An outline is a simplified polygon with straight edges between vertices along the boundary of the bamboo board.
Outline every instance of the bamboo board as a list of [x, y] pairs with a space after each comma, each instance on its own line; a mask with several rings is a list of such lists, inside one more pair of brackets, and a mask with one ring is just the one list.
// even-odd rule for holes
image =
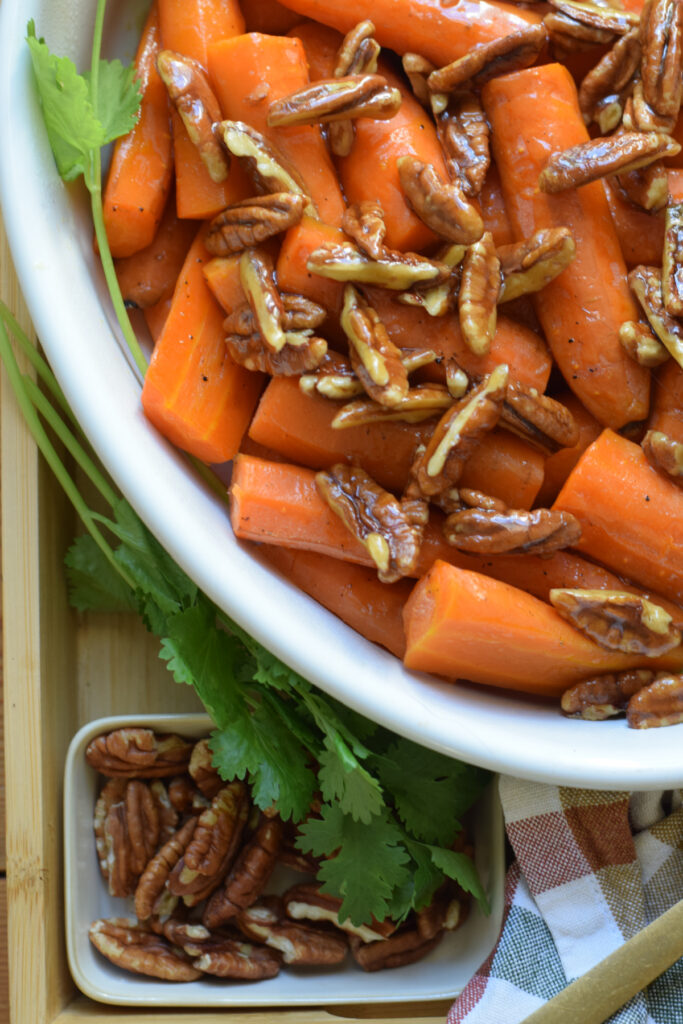
[[[68, 605], [62, 570], [62, 558], [76, 531], [75, 520], [61, 492], [41, 462], [3, 374], [0, 396], [1, 440], [4, 639], [4, 689], [7, 810], [7, 874], [10, 1017], [13, 1024], [92, 1024], [125, 1018], [126, 1024], [157, 1022], [220, 1024], [229, 1015], [232, 1024], [332, 1024], [337, 1021], [391, 1024], [419, 1019], [425, 1024], [442, 1024], [449, 1003], [405, 1004], [383, 1008], [343, 1007], [332, 1009], [179, 1012], [171, 1011], [123, 1011], [92, 1002], [77, 992], [68, 973], [63, 930], [63, 880], [61, 820], [63, 763], [69, 740], [83, 723], [108, 714], [200, 711], [192, 690], [174, 685], [157, 655], [157, 644], [131, 616], [77, 615]], [[0, 294], [28, 329], [30, 324], [20, 296], [0, 226]]]

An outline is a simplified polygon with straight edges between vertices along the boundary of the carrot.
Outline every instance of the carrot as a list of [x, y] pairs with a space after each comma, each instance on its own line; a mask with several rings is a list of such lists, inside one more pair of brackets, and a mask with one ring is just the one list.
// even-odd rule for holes
[[577, 548], [619, 574], [678, 603], [683, 602], [683, 491], [650, 465], [640, 447], [609, 430], [605, 430], [582, 456], [560, 492], [553, 507], [573, 513], [581, 521], [582, 535]]
[[661, 264], [664, 238], [664, 216], [660, 213], [649, 213], [636, 207], [624, 199], [609, 180], [605, 179], [603, 183], [611, 215], [625, 262], [629, 269], [639, 264], [656, 265]]
[[225, 462], [234, 456], [248, 424], [262, 386], [263, 378], [234, 364], [227, 354], [222, 326], [224, 314], [210, 292], [202, 272], [203, 265], [209, 258], [203, 243], [206, 228], [202, 227], [189, 251], [176, 285], [169, 314], [155, 346], [142, 391], [142, 404], [146, 415], [165, 437], [182, 449], [209, 463]]
[[276, 266], [277, 281], [281, 290], [304, 295], [323, 306], [337, 318], [341, 312], [343, 300], [344, 284], [314, 273], [307, 268], [307, 262], [312, 252], [320, 246], [327, 244], [340, 244], [349, 239], [340, 229], [304, 215], [300, 222], [285, 233]]
[[402, 658], [405, 652], [405, 635], [403, 627], [402, 612], [414, 584], [413, 580], [401, 580], [390, 586], [380, 583], [375, 569], [329, 558], [312, 552], [262, 545], [258, 550], [265, 560], [289, 580], [367, 639], [386, 648], [398, 658]]
[[298, 23], [288, 31], [288, 35], [298, 37], [303, 44], [308, 64], [310, 82], [333, 77], [337, 58], [337, 52], [343, 38], [342, 34], [318, 22], [307, 20], [302, 21], [299, 17]]
[[580, 432], [576, 445], [561, 449], [546, 458], [544, 480], [536, 500], [537, 505], [541, 507], [549, 507], [555, 499], [565, 481], [585, 450], [601, 433], [601, 426], [570, 391], [554, 396], [570, 410]]
[[[415, 587], [406, 605], [404, 613], [407, 647], [404, 663], [408, 668], [433, 673], [454, 681], [459, 679], [546, 696], [558, 696], [572, 684], [595, 675], [641, 667], [644, 659], [603, 649], [569, 625], [547, 604], [508, 584], [437, 561], [429, 572]], [[683, 646], [661, 659], [647, 659], [648, 666], [678, 671], [683, 663]]]
[[[683, 146], [683, 116], [679, 113], [672, 133], [671, 134], [672, 138]], [[683, 149], [674, 156], [666, 158], [663, 162], [668, 167], [677, 169], [683, 167]]]
[[507, 4], [480, 0], [461, 0], [456, 4], [445, 4], [438, 0], [376, 0], [370, 5], [364, 0], [286, 0], [285, 6], [308, 18], [346, 33], [359, 22], [370, 17], [376, 28], [376, 37], [382, 45], [402, 54], [409, 50], [421, 54], [440, 67], [460, 57], [476, 46], [508, 35], [540, 20], [540, 16], [531, 10], [517, 8]]
[[466, 463], [459, 482], [459, 486], [489, 494], [503, 501], [509, 508], [530, 509], [534, 503], [543, 481], [545, 456], [523, 440], [503, 430], [496, 430], [482, 437], [473, 455]]
[[485, 230], [491, 232], [496, 247], [514, 243], [515, 238], [505, 205], [500, 178], [496, 165], [492, 163], [488, 171], [478, 198]]
[[672, 169], [668, 171], [668, 191], [671, 203], [679, 203], [683, 202], [683, 170]]
[[283, 128], [272, 128], [267, 125], [268, 110], [271, 103], [298, 90], [309, 83], [305, 54], [300, 39], [251, 33], [213, 43], [208, 49], [208, 64], [211, 82], [225, 118], [246, 122], [273, 142], [285, 159], [296, 169], [309, 192], [323, 221], [339, 225], [345, 206], [336, 174], [319, 126], [307, 125]]
[[253, 0], [244, 4], [245, 32], [260, 32], [275, 35], [284, 35], [294, 26], [298, 24], [301, 19], [299, 15], [284, 6], [276, 0]]
[[172, 296], [168, 296], [143, 310], [144, 318], [153, 341], [156, 342], [162, 331], [172, 305]]
[[578, 104], [576, 88], [567, 70], [556, 63], [528, 69], [490, 81], [481, 93], [492, 128], [492, 142], [510, 218], [519, 240], [537, 230], [562, 225], [569, 227], [575, 238], [577, 255], [567, 269], [535, 296], [536, 308], [553, 356], [567, 383], [589, 411], [600, 423], [616, 428], [645, 417], [648, 409], [649, 372], [629, 358], [619, 342], [618, 331], [624, 320], [637, 319], [637, 310], [627, 284], [626, 269], [601, 182], [594, 182], [579, 189], [553, 195], [541, 194], [536, 183], [550, 155], [589, 139]]
[[142, 308], [151, 306], [171, 295], [188, 250], [197, 232], [197, 225], [189, 221], [182, 221], [177, 217], [173, 195], [171, 194], [158, 229], [150, 245], [131, 256], [115, 260], [115, 268], [122, 295], [126, 303]]
[[186, 129], [178, 113], [174, 110], [172, 115], [173, 138], [175, 159], [176, 201], [177, 214], [181, 218], [200, 220], [211, 218], [231, 204], [252, 195], [254, 191], [253, 185], [237, 162], [233, 160], [227, 180], [218, 184], [213, 181], [196, 147], [189, 137]]
[[128, 257], [151, 244], [162, 216], [172, 182], [173, 170], [173, 156], [170, 126], [170, 109], [166, 90], [156, 70], [155, 61], [160, 48], [158, 7], [154, 2], [149, 12], [135, 59], [135, 65], [142, 95], [139, 119], [133, 130], [115, 142], [103, 198], [103, 215], [111, 252], [114, 257]]
[[162, 43], [164, 48], [180, 53], [197, 61], [206, 69], [208, 60], [207, 52], [210, 44], [215, 41], [239, 35], [245, 31], [245, 23], [237, 0], [158, 0]]
[[670, 359], [664, 364], [653, 371], [654, 389], [653, 402], [650, 417], [648, 423], [648, 429], [663, 432], [676, 441], [683, 442], [683, 371], [675, 360]]
[[240, 254], [228, 257], [215, 257], [204, 264], [203, 271], [205, 279], [214, 297], [226, 313], [231, 313], [244, 304], [247, 300], [242, 287], [240, 273]]

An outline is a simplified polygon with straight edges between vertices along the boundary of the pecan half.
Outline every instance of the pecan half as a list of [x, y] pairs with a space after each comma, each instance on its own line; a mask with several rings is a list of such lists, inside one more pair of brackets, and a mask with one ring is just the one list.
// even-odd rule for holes
[[466, 344], [475, 355], [485, 355], [489, 349], [495, 333], [497, 317], [497, 304], [501, 286], [500, 261], [497, 255], [491, 232], [487, 231], [482, 235], [481, 239], [468, 247], [462, 265], [462, 272], [458, 303], [460, 327]]
[[660, 677], [637, 692], [629, 701], [627, 709], [627, 722], [630, 727], [639, 729], [668, 726], [683, 723], [683, 675], [667, 675]]
[[356, 374], [369, 396], [381, 405], [391, 407], [405, 399], [408, 393], [408, 379], [401, 352], [390, 340], [384, 325], [375, 311], [352, 285], [345, 285], [340, 323], [348, 339], [351, 364]]
[[634, 28], [618, 39], [611, 48], [584, 77], [579, 88], [579, 103], [586, 124], [597, 123], [601, 132], [606, 134], [614, 129], [620, 123], [626, 100], [633, 86], [634, 77], [640, 65], [641, 51], [638, 28]]
[[674, 117], [658, 115], [646, 101], [644, 97], [642, 81], [637, 77], [633, 84], [632, 91], [624, 104], [623, 121], [623, 126], [626, 130], [647, 131], [657, 131], [672, 134], [677, 119]]
[[623, 35], [639, 24], [640, 17], [637, 13], [614, 6], [588, 2], [584, 0], [549, 0], [551, 6], [581, 24], [618, 35]]
[[456, 181], [448, 183], [443, 182], [432, 165], [424, 163], [413, 156], [398, 157], [397, 165], [401, 185], [408, 203], [418, 217], [438, 235], [451, 242], [469, 245], [482, 237], [484, 226], [480, 213], [468, 200], [460, 184]]
[[664, 208], [668, 200], [668, 173], [666, 167], [658, 162], [646, 167], [629, 171], [616, 175], [615, 182], [617, 187], [628, 201], [633, 205], [649, 212], [656, 212]]
[[155, 915], [167, 915], [174, 909], [178, 901], [178, 897], [173, 895], [168, 888], [168, 882], [171, 874], [183, 856], [193, 836], [197, 822], [197, 817], [190, 817], [184, 824], [157, 852], [147, 864], [138, 881], [134, 897], [135, 911], [141, 922]]
[[463, 911], [463, 905], [460, 899], [437, 894], [429, 905], [416, 912], [415, 918], [417, 932], [426, 940], [432, 939], [443, 930], [454, 931], [464, 922], [466, 915]]
[[416, 928], [399, 932], [382, 942], [364, 943], [356, 938], [352, 938], [350, 943], [352, 956], [361, 968], [368, 972], [405, 966], [421, 959], [437, 946], [443, 936], [443, 930], [426, 940]]
[[654, 332], [672, 357], [683, 367], [683, 324], [668, 314], [664, 306], [662, 290], [662, 274], [659, 268], [641, 265], [629, 272], [628, 277], [630, 288], [638, 300]]
[[542, 192], [554, 193], [583, 185], [603, 177], [644, 167], [660, 159], [676, 155], [680, 150], [681, 146], [667, 135], [655, 132], [625, 132], [619, 134], [595, 139], [579, 144], [552, 156], [539, 176], [538, 185]]
[[451, 268], [451, 275], [439, 284], [429, 288], [417, 289], [399, 294], [398, 301], [408, 305], [420, 306], [428, 315], [436, 317], [446, 315], [452, 308], [456, 302], [460, 284], [460, 274], [457, 269], [461, 264], [466, 252], [466, 247], [459, 244], [452, 244], [441, 249], [437, 255], [438, 261], [445, 266]]
[[561, 699], [561, 711], [567, 716], [597, 721], [612, 717], [624, 712], [631, 697], [654, 679], [654, 673], [649, 670], [634, 670], [621, 673], [609, 674], [578, 683], [564, 692]]
[[319, 493], [348, 529], [367, 550], [378, 569], [378, 577], [384, 582], [392, 582], [413, 572], [419, 555], [422, 532], [409, 519], [398, 500], [391, 494], [383, 489], [361, 468], [339, 462], [328, 471], [316, 474], [316, 483]]
[[245, 248], [257, 246], [269, 238], [286, 230], [300, 221], [303, 214], [305, 202], [302, 195], [289, 192], [279, 192], [243, 200], [227, 207], [211, 221], [204, 242], [208, 251], [214, 256], [228, 256], [241, 251]]
[[263, 818], [255, 832], [241, 851], [223, 886], [212, 894], [203, 913], [203, 922], [207, 928], [213, 929], [223, 924], [256, 901], [263, 891], [271, 875], [277, 860], [284, 830], [282, 821], [278, 818]]
[[549, 396], [540, 394], [535, 388], [529, 388], [517, 382], [509, 384], [501, 415], [501, 425], [546, 453], [551, 454], [564, 447], [571, 447], [577, 443], [579, 437], [578, 428], [573, 416], [567, 407]]
[[459, 488], [458, 493], [458, 498], [462, 507], [475, 508], [480, 508], [505, 512], [508, 506], [502, 500], [472, 489], [466, 488]]
[[327, 243], [314, 250], [308, 258], [307, 269], [321, 276], [339, 281], [381, 286], [388, 289], [402, 291], [421, 283], [437, 283], [449, 276], [450, 271], [436, 262], [412, 253], [402, 253], [386, 249], [381, 259], [372, 259], [351, 243], [335, 244]]
[[106, 825], [109, 813], [112, 807], [121, 803], [124, 799], [127, 784], [125, 779], [115, 778], [109, 780], [100, 793], [96, 802], [93, 820], [93, 827], [99, 866], [103, 878], [108, 884], [110, 871], [109, 867], [110, 841], [106, 829]]
[[340, 920], [338, 912], [342, 904], [342, 899], [321, 892], [320, 883], [305, 883], [293, 886], [286, 891], [283, 897], [284, 908], [287, 916], [294, 920], [308, 920], [316, 922], [328, 922], [348, 934], [357, 936], [364, 942], [371, 942], [385, 939], [396, 930], [396, 924], [389, 919], [380, 922], [373, 919], [369, 925], [355, 925], [348, 919]]
[[191, 965], [184, 956], [175, 951], [164, 939], [142, 927], [133, 920], [125, 918], [115, 918], [108, 920], [99, 920], [92, 923], [88, 933], [91, 942], [99, 952], [116, 965], [129, 971], [170, 981], [191, 981], [201, 977], [201, 971]]
[[170, 50], [163, 50], [158, 53], [156, 64], [159, 74], [167, 89], [170, 98], [178, 112], [191, 141], [195, 145], [212, 180], [217, 183], [225, 182], [229, 173], [230, 165], [229, 158], [213, 133], [213, 124], [221, 119], [220, 106], [210, 86], [203, 68], [196, 60]]
[[486, 378], [461, 400], [455, 403], [440, 419], [424, 451], [412, 471], [420, 492], [425, 497], [436, 495], [456, 484], [464, 466], [482, 435], [495, 427], [498, 421], [507, 390], [508, 366], [502, 365], [497, 367]]
[[279, 972], [283, 960], [277, 951], [262, 946], [218, 935], [203, 943], [193, 966], [204, 973], [219, 977], [255, 981], [275, 977]]
[[224, 784], [213, 764], [213, 754], [209, 744], [209, 740], [205, 738], [196, 742], [193, 748], [188, 767], [188, 771], [195, 784], [204, 796], [210, 800], [216, 796]]
[[[344, 38], [338, 51], [334, 72], [335, 78], [356, 74], [374, 74], [377, 70], [377, 62], [380, 51], [380, 44], [373, 38], [375, 29], [372, 21], [366, 20], [357, 24]], [[328, 130], [328, 138], [332, 152], [339, 157], [348, 156], [353, 145], [355, 130], [353, 119], [330, 122]]]
[[240, 258], [240, 281], [254, 316], [257, 329], [267, 347], [275, 353], [279, 353], [288, 341], [284, 325], [285, 315], [283, 300], [276, 286], [272, 259], [264, 250], [246, 249]]
[[270, 127], [287, 127], [298, 125], [324, 123], [361, 117], [384, 120], [392, 118], [398, 111], [402, 98], [399, 89], [389, 86], [385, 78], [377, 74], [357, 74], [319, 80], [271, 104], [269, 110], [267, 122]]
[[537, 292], [562, 272], [576, 256], [576, 246], [570, 230], [565, 227], [538, 230], [527, 240], [497, 247], [496, 252], [500, 262], [500, 267], [503, 279], [498, 300], [499, 304], [514, 300], [520, 296]]
[[344, 936], [331, 931], [325, 931], [291, 921], [285, 916], [282, 901], [277, 897], [266, 897], [239, 914], [236, 920], [239, 928], [247, 937], [263, 943], [281, 952], [285, 963], [300, 966], [321, 966], [338, 964], [345, 958], [348, 947]]
[[651, 368], [661, 365], [669, 358], [669, 353], [652, 331], [647, 324], [636, 321], [624, 321], [619, 330], [619, 339], [622, 346], [631, 357], [641, 365]]
[[437, 132], [444, 154], [450, 179], [459, 181], [466, 195], [475, 196], [481, 192], [490, 164], [489, 125], [479, 99], [473, 93], [466, 93], [453, 100], [437, 119]]
[[649, 462], [656, 468], [663, 472], [681, 486], [683, 482], [683, 444], [674, 440], [662, 432], [649, 430], [646, 434], [641, 443], [642, 448]]
[[358, 379], [352, 367], [349, 359], [332, 350], [328, 350], [325, 356], [314, 372], [303, 374], [299, 380], [299, 387], [306, 394], [318, 393], [327, 398], [335, 400], [348, 400], [365, 393], [362, 384]]
[[97, 737], [87, 745], [85, 757], [88, 764], [103, 775], [122, 778], [156, 778], [175, 775], [187, 767], [193, 744], [176, 735], [166, 734], [156, 734], [149, 728], [125, 727]]
[[478, 89], [494, 77], [530, 67], [537, 59], [547, 40], [547, 34], [544, 24], [529, 25], [518, 31], [486, 43], [475, 46], [464, 56], [432, 72], [427, 79], [428, 88], [434, 93], [449, 93], [460, 90], [464, 87]]
[[664, 609], [639, 595], [622, 591], [552, 588], [549, 595], [550, 602], [561, 617], [571, 623], [574, 627], [604, 648], [649, 657], [657, 657], [677, 647], [681, 641], [681, 634], [672, 624], [671, 617]]
[[666, 208], [665, 231], [662, 266], [662, 296], [665, 309], [670, 315], [679, 317], [683, 316], [683, 204], [672, 203]]
[[342, 220], [342, 228], [353, 240], [366, 255], [375, 260], [381, 260], [388, 250], [385, 244], [386, 228], [384, 220], [384, 214], [380, 203], [376, 200], [367, 200], [360, 203], [353, 204], [345, 210]]
[[657, 115], [677, 118], [683, 93], [683, 23], [680, 4], [675, 0], [647, 0], [640, 17], [640, 35], [642, 50], [641, 75], [644, 99]]
[[558, 11], [550, 11], [543, 19], [556, 56], [562, 61], [573, 53], [582, 51], [597, 46], [609, 46], [614, 40], [616, 34], [611, 31], [584, 24]]
[[482, 554], [503, 553], [507, 554], [530, 553], [538, 555], [547, 555], [566, 547], [576, 544], [581, 534], [581, 528], [577, 519], [569, 513], [546, 509], [524, 510], [509, 510], [505, 512], [473, 509], [450, 514], [442, 526], [446, 541], [460, 550]]
[[424, 106], [430, 108], [432, 94], [427, 83], [427, 78], [435, 69], [435, 65], [426, 58], [417, 53], [407, 52], [402, 56], [402, 66], [417, 100]]
[[214, 128], [228, 151], [242, 161], [260, 189], [267, 193], [291, 192], [304, 196], [306, 214], [317, 219], [318, 213], [314, 203], [298, 173], [264, 135], [245, 123], [237, 121], [221, 121]]
[[425, 383], [409, 389], [405, 398], [391, 406], [381, 405], [369, 398], [353, 400], [342, 407], [332, 421], [332, 427], [337, 430], [380, 422], [397, 421], [412, 423], [418, 423], [440, 414], [453, 405], [453, 394], [443, 385]]
[[293, 310], [288, 309], [288, 299], [302, 299], [303, 303], [309, 302], [302, 297], [282, 295], [282, 327], [285, 334], [285, 343], [279, 351], [275, 351], [267, 345], [259, 330], [250, 306], [244, 306], [233, 312], [224, 322], [227, 349], [233, 361], [252, 371], [266, 372], [273, 376], [283, 375], [290, 376], [317, 370], [327, 353], [327, 343], [324, 339], [313, 336], [311, 328], [294, 329], [296, 324], [306, 322], [306, 311], [295, 301]]

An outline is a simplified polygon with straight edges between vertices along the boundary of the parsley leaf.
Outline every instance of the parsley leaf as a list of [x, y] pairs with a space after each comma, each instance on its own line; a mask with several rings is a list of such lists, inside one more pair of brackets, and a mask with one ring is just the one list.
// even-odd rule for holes
[[89, 533], [78, 537], [70, 547], [65, 557], [71, 604], [80, 611], [93, 610], [108, 612], [136, 611], [137, 607], [132, 590], [113, 568]]
[[433, 846], [428, 847], [433, 862], [446, 876], [456, 881], [461, 888], [475, 897], [486, 914], [489, 910], [487, 897], [472, 859], [464, 853]]
[[[138, 111], [141, 97], [139, 84], [133, 64], [126, 67], [117, 59], [112, 61], [100, 60], [98, 67], [99, 84], [96, 115], [101, 127], [102, 145], [112, 141], [132, 130], [138, 120]], [[82, 76], [90, 89], [90, 72], [88, 71]]]

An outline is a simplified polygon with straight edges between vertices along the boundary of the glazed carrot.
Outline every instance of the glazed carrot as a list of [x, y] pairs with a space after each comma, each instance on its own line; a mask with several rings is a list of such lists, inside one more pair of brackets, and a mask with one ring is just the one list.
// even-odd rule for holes
[[574, 513], [582, 524], [582, 536], [576, 548], [598, 560], [617, 573], [676, 602], [683, 602], [683, 491], [650, 465], [640, 447], [610, 430], [605, 430], [585, 452], [568, 478], [553, 507]]
[[143, 310], [144, 318], [153, 341], [156, 342], [162, 331], [172, 305], [172, 296], [168, 296]]
[[158, 0], [162, 44], [164, 49], [169, 49], [196, 60], [206, 69], [208, 60], [207, 51], [210, 44], [215, 41], [239, 35], [245, 31], [245, 23], [237, 0]]
[[284, 35], [294, 26], [301, 21], [301, 16], [284, 6], [276, 0], [253, 0], [244, 4], [245, 31], [266, 33], [274, 35]]
[[229, 257], [215, 257], [204, 264], [203, 271], [205, 279], [214, 297], [226, 313], [232, 313], [247, 301], [242, 287], [240, 275], [240, 254]]
[[276, 273], [279, 286], [282, 291], [302, 294], [323, 306], [337, 318], [340, 314], [343, 300], [344, 284], [311, 272], [307, 267], [307, 262], [312, 252], [321, 245], [330, 244], [336, 245], [349, 240], [340, 229], [309, 217], [305, 215], [298, 224], [288, 230], [284, 236], [276, 266]]
[[521, 240], [538, 229], [566, 225], [575, 237], [577, 255], [565, 271], [535, 296], [535, 305], [552, 353], [565, 380], [593, 416], [603, 424], [617, 428], [648, 415], [649, 373], [628, 357], [618, 339], [619, 328], [625, 320], [637, 319], [637, 310], [627, 284], [626, 269], [601, 182], [550, 196], [540, 192], [537, 183], [550, 155], [589, 139], [578, 105], [576, 88], [565, 67], [550, 63], [495, 79], [485, 85], [482, 96], [492, 127], [493, 148], [513, 229]]
[[661, 264], [664, 236], [664, 213], [650, 213], [636, 207], [622, 198], [609, 180], [605, 179], [603, 183], [611, 215], [625, 262], [629, 270], [638, 264], [655, 265]]
[[460, 486], [492, 495], [500, 499], [510, 508], [529, 509], [535, 503], [544, 475], [545, 456], [523, 440], [503, 430], [496, 430], [482, 437], [473, 455], [465, 465], [459, 482]]
[[303, 44], [308, 64], [310, 82], [333, 77], [339, 47], [343, 38], [342, 34], [318, 22], [299, 19], [298, 23], [288, 31], [288, 35], [298, 37]]
[[231, 204], [254, 194], [253, 185], [237, 162], [233, 160], [228, 177], [224, 182], [218, 183], [213, 181], [196, 147], [190, 139], [178, 113], [174, 110], [172, 115], [173, 138], [175, 159], [176, 201], [177, 214], [181, 218], [200, 220], [211, 218]]
[[654, 390], [652, 407], [650, 416], [647, 429], [661, 431], [676, 441], [683, 442], [683, 371], [675, 360], [669, 358], [667, 362], [653, 371]]
[[671, 169], [668, 172], [668, 192], [671, 201], [677, 203], [683, 202], [683, 170]]
[[213, 43], [208, 49], [208, 64], [211, 81], [225, 119], [246, 122], [273, 142], [285, 158], [299, 173], [314, 202], [323, 221], [339, 225], [345, 207], [335, 171], [319, 127], [312, 125], [270, 129], [267, 124], [268, 109], [271, 103], [298, 90], [309, 83], [305, 54], [300, 39], [250, 33]]
[[[680, 112], [672, 133], [672, 138], [683, 146], [683, 117]], [[683, 167], [683, 149], [674, 156], [667, 158], [663, 161], [665, 165], [671, 168], [679, 168]]]
[[113, 257], [127, 257], [151, 244], [161, 219], [172, 182], [173, 162], [169, 103], [165, 88], [156, 70], [155, 61], [160, 48], [158, 7], [155, 2], [150, 9], [135, 59], [135, 64], [142, 94], [139, 120], [134, 129], [115, 143], [103, 198], [104, 221]]
[[115, 260], [115, 268], [122, 295], [125, 301], [140, 308], [146, 308], [171, 295], [188, 250], [197, 232], [197, 225], [189, 221], [183, 221], [177, 217], [173, 195], [171, 194], [158, 229], [150, 245], [131, 256]]
[[[490, 686], [519, 690], [537, 695], [558, 696], [573, 683], [593, 676], [642, 666], [644, 659], [603, 649], [570, 626], [547, 604], [508, 584], [438, 561], [413, 590], [404, 612], [407, 647], [404, 662], [408, 668], [434, 673], [451, 680], [464, 679]], [[661, 659], [647, 659], [648, 666], [678, 671], [683, 663], [683, 646]]]
[[536, 500], [537, 505], [541, 507], [550, 507], [570, 473], [587, 447], [598, 437], [603, 428], [570, 391], [553, 396], [568, 408], [572, 414], [578, 428], [579, 436], [576, 444], [571, 447], [560, 449], [546, 459], [544, 480]]
[[211, 294], [201, 270], [208, 257], [203, 242], [205, 228], [201, 228], [188, 254], [178, 279], [169, 314], [155, 347], [143, 386], [142, 401], [144, 412], [164, 436], [182, 449], [209, 463], [219, 463], [231, 459], [235, 454], [259, 396], [264, 378], [232, 363], [226, 351], [223, 327], [224, 313]]
[[403, 627], [402, 612], [414, 584], [414, 580], [401, 580], [390, 586], [380, 583], [375, 569], [346, 562], [311, 552], [267, 545], [258, 548], [260, 555], [290, 581], [369, 640], [386, 648], [398, 658], [402, 658], [405, 652], [405, 636]]
[[376, 0], [370, 5], [364, 0], [286, 0], [285, 6], [308, 18], [346, 33], [359, 22], [369, 17], [375, 25], [377, 39], [382, 45], [402, 54], [409, 50], [423, 55], [439, 67], [463, 56], [474, 46], [508, 35], [540, 20], [540, 16], [531, 10], [518, 8], [508, 4], [478, 0], [461, 0], [456, 4], [446, 4], [439, 0]]
[[515, 238], [505, 205], [500, 178], [496, 165], [492, 163], [488, 171], [478, 198], [485, 230], [491, 232], [495, 245], [500, 246], [514, 243]]

